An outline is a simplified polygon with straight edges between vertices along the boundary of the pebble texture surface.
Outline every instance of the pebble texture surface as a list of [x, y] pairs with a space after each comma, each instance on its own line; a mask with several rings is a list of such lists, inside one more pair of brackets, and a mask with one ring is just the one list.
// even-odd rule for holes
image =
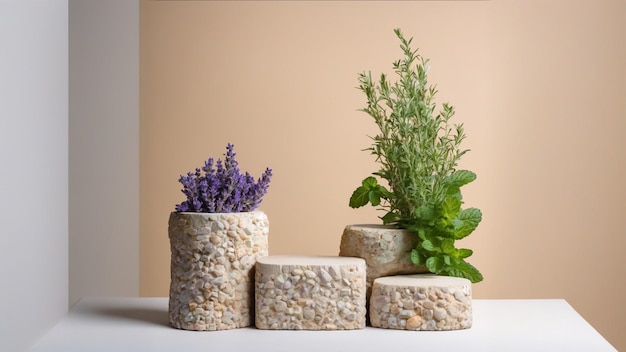
[[461, 278], [440, 276], [429, 274], [403, 275], [379, 278], [374, 281], [370, 300], [369, 311], [370, 322], [373, 327], [406, 330], [453, 330], [466, 329], [472, 327], [471, 284], [469, 280]]
[[425, 266], [417, 266], [411, 262], [410, 257], [411, 250], [416, 247], [417, 241], [416, 236], [405, 230], [389, 226], [377, 225], [349, 225], [345, 227], [341, 240], [339, 255], [349, 257], [359, 257], [365, 260], [367, 268], [367, 292], [369, 297], [374, 279], [390, 275], [424, 273], [429, 272]]
[[259, 257], [268, 255], [268, 243], [269, 223], [266, 214], [260, 211], [239, 213], [196, 213], [174, 212], [170, 215], [168, 230], [171, 248], [171, 281], [169, 303], [169, 321], [172, 326], [179, 329], [202, 331], [209, 330], [224, 330], [250, 326], [253, 322], [254, 265]]
[[366, 303], [366, 286], [365, 282], [366, 268], [364, 260], [359, 258], [312, 256], [266, 256], [258, 259], [256, 266], [255, 291], [256, 312], [255, 317], [256, 327], [260, 329], [303, 330], [336, 330], [361, 329], [365, 327]]

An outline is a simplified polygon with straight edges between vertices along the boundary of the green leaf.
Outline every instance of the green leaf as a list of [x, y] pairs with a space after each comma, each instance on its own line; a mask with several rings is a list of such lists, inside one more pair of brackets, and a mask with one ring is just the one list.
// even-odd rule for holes
[[349, 206], [353, 208], [358, 208], [364, 206], [370, 202], [373, 206], [377, 206], [380, 204], [381, 198], [389, 199], [392, 194], [383, 186], [379, 185], [375, 177], [369, 176], [362, 181], [362, 185], [355, 190], [352, 195], [349, 202]]
[[426, 240], [426, 229], [424, 227], [420, 227], [417, 232], [418, 236], [422, 241]]
[[441, 273], [443, 266], [443, 262], [439, 257], [433, 256], [434, 257], [429, 257], [426, 261], [426, 266], [430, 272], [437, 274]]
[[446, 181], [450, 186], [458, 188], [471, 182], [476, 179], [476, 175], [474, 172], [466, 170], [455, 170], [451, 175], [447, 177]]
[[482, 213], [479, 209], [475, 208], [467, 208], [460, 212], [458, 218], [463, 220], [466, 221], [470, 221], [478, 223], [482, 220]]
[[447, 219], [453, 219], [457, 217], [457, 215], [461, 210], [461, 205], [462, 203], [458, 198], [449, 196], [443, 201], [442, 206], [443, 217]]
[[424, 240], [426, 241], [422, 241], [421, 246], [424, 249], [431, 252], [438, 252], [441, 250], [435, 246], [430, 240]]
[[400, 218], [396, 213], [392, 212], [389, 212], [386, 214], [381, 218], [383, 222], [383, 224], [389, 224], [394, 223], [400, 220]]
[[436, 223], [436, 233], [442, 236], [450, 238], [454, 238], [454, 231], [453, 220], [450, 220], [446, 218], [440, 218]]
[[369, 199], [369, 190], [362, 186], [360, 186], [353, 192], [351, 198], [350, 196], [349, 205], [352, 208], [358, 208], [364, 206], [368, 203]]
[[378, 183], [375, 177], [371, 176], [369, 176], [362, 181], [362, 186], [366, 188], [368, 190], [370, 190], [374, 188], [378, 185]]
[[469, 280], [473, 283], [479, 282], [483, 280], [483, 276], [475, 267], [463, 260], [459, 260], [454, 266], [447, 267], [442, 270], [443, 273], [451, 276], [465, 278]]
[[453, 219], [450, 222], [450, 223], [455, 231], [459, 229], [464, 227], [466, 225], [464, 221], [464, 220], [458, 218], [458, 216], [457, 214], [457, 218]]
[[446, 194], [449, 196], [453, 196], [458, 199], [461, 200], [462, 200], [462, 196], [460, 191], [460, 187], [452, 185], [450, 185], [447, 187]]
[[412, 263], [416, 265], [425, 265], [426, 261], [426, 257], [417, 250], [416, 249], [412, 249], [410, 256], [411, 260]]
[[373, 206], [378, 206], [380, 203], [380, 198], [381, 200], [380, 194], [373, 190], [371, 190], [368, 195], [369, 201]]
[[442, 240], [441, 250], [446, 254], [452, 254], [456, 253], [456, 250], [454, 246], [454, 240], [452, 239], [446, 238]]
[[377, 188], [378, 194], [379, 192], [380, 197], [388, 200], [392, 198], [393, 198], [393, 194], [384, 187], [382, 185], [378, 185]]
[[459, 258], [466, 258], [472, 255], [473, 253], [474, 252], [470, 249], [462, 248], [456, 250], [456, 257]]
[[424, 221], [430, 221], [434, 219], [435, 219], [436, 213], [434, 208], [423, 205], [416, 209], [416, 217]]
[[463, 210], [458, 214], [458, 218], [461, 222], [456, 225], [454, 235], [455, 239], [461, 239], [467, 236], [473, 232], [478, 226], [482, 219], [482, 214], [480, 210], [475, 208], [469, 208]]
[[448, 255], [444, 255], [443, 258], [444, 263], [446, 266], [450, 266], [452, 264], [451, 261], [451, 257]]

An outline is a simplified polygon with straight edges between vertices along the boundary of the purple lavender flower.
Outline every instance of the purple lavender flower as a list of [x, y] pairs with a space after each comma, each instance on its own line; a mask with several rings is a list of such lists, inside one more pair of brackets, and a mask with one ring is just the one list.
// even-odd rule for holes
[[192, 172], [180, 176], [179, 181], [183, 186], [182, 192], [188, 199], [175, 206], [177, 212], [200, 212], [213, 213], [246, 212], [254, 210], [260, 205], [262, 198], [267, 192], [273, 171], [268, 167], [257, 181], [247, 172], [242, 175], [235, 158], [234, 145], [228, 143], [224, 161], [218, 159], [216, 163], [212, 157], [207, 160], [202, 168], [197, 168]]

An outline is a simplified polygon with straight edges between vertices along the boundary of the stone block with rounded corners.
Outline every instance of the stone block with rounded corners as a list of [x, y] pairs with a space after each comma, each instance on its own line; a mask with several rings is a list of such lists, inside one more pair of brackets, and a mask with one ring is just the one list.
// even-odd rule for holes
[[360, 258], [317, 256], [276, 255], [259, 258], [256, 265], [255, 284], [255, 301], [256, 305], [255, 324], [258, 329], [285, 330], [338, 330], [361, 329], [365, 327], [366, 305], [366, 266], [364, 260]]
[[406, 230], [384, 225], [365, 225], [350, 225], [346, 226], [342, 235], [339, 254], [340, 256], [364, 258], [367, 266], [367, 283], [368, 295], [371, 290], [371, 286], [375, 278], [391, 275], [423, 273], [428, 272], [427, 267], [414, 265], [410, 259], [411, 250], [416, 246], [418, 238]]
[[420, 274], [416, 275], [402, 275], [377, 278], [373, 284], [369, 308], [369, 316], [372, 327], [406, 330], [455, 330], [466, 329], [472, 327], [471, 282], [463, 278], [441, 276], [430, 274]]

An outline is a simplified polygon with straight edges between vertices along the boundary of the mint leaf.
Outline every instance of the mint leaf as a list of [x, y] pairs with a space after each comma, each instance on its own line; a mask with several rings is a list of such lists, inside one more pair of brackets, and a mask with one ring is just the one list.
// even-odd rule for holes
[[476, 173], [466, 170], [457, 170], [447, 177], [446, 181], [450, 187], [454, 187], [459, 188], [464, 185], [468, 184], [476, 179]]
[[454, 240], [447, 238], [445, 238], [442, 242], [441, 248], [442, 252], [448, 254], [452, 254], [456, 253], [456, 250], [454, 246]]
[[416, 217], [424, 221], [431, 221], [435, 219], [436, 215], [435, 209], [432, 209], [434, 208], [423, 205], [416, 209]]
[[411, 262], [416, 265], [425, 265], [426, 261], [426, 257], [419, 252], [418, 250], [414, 249], [412, 249], [410, 256]]
[[444, 181], [446, 185], [446, 194], [453, 197], [458, 199], [459, 201], [462, 200], [462, 195], [460, 189], [460, 187], [473, 181], [476, 179], [476, 174], [470, 171], [466, 170], [457, 170], [450, 175], [446, 177]]
[[400, 217], [396, 214], [393, 212], [389, 212], [386, 214], [381, 218], [383, 222], [383, 224], [389, 224], [394, 223], [400, 220]]
[[426, 240], [426, 229], [423, 227], [419, 227], [417, 230], [417, 234], [420, 239], [422, 240]]
[[370, 203], [374, 206], [378, 206], [380, 203], [380, 194], [378, 193], [374, 190], [370, 190], [368, 194], [368, 198]]
[[350, 207], [355, 208], [361, 207], [365, 205], [369, 202], [374, 206], [380, 205], [381, 199], [389, 199], [394, 195], [383, 186], [379, 185], [375, 177], [369, 176], [362, 181], [362, 185], [355, 190], [352, 195], [349, 202]]
[[433, 256], [434, 257], [429, 257], [426, 261], [426, 266], [430, 272], [437, 274], [441, 274], [443, 267], [443, 261], [439, 257]]
[[378, 183], [375, 177], [371, 176], [369, 176], [362, 181], [362, 186], [368, 190], [370, 190], [374, 188], [378, 185]]
[[426, 241], [422, 241], [421, 246], [424, 249], [431, 252], [439, 252], [440, 250], [429, 240], [424, 240]]
[[456, 263], [452, 266], [446, 267], [441, 272], [450, 276], [466, 278], [467, 279], [474, 283], [480, 282], [484, 279], [482, 274], [473, 266], [465, 261], [461, 259]]
[[472, 255], [473, 253], [474, 252], [470, 249], [462, 248], [456, 250], [456, 257], [459, 258], [466, 258]]
[[393, 194], [384, 187], [382, 185], [378, 185], [377, 187], [377, 191], [379, 194], [381, 198], [389, 200], [390, 199], [393, 197]]
[[457, 198], [455, 197], [445, 197], [447, 198], [443, 201], [442, 206], [443, 217], [449, 219], [454, 219], [460, 211], [462, 202]]
[[461, 239], [467, 236], [473, 232], [477, 227], [482, 219], [482, 215], [481, 211], [475, 208], [469, 208], [462, 210], [458, 215], [458, 219], [462, 222], [458, 222], [455, 226], [455, 230], [454, 235], [455, 239]]
[[352, 208], [358, 208], [363, 206], [367, 204], [369, 200], [369, 190], [362, 186], [360, 186], [353, 192], [351, 197], [349, 201], [349, 206]]
[[378, 185], [376, 178], [372, 176], [369, 176], [362, 181], [362, 185], [355, 190], [352, 195], [349, 202], [349, 206], [353, 208], [358, 208], [364, 206], [370, 202], [375, 206], [380, 205], [380, 198], [383, 193], [387, 191], [384, 187]]

